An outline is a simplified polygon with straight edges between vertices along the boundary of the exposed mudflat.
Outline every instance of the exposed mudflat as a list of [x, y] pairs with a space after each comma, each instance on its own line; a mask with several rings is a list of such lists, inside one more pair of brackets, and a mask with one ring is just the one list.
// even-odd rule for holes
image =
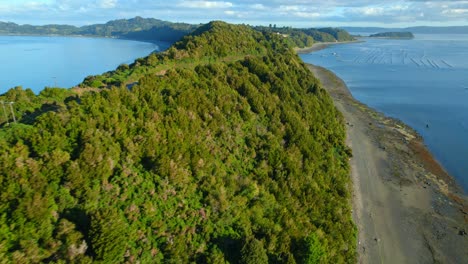
[[394, 119], [386, 117], [354, 99], [343, 81], [331, 72], [321, 67], [310, 65], [310, 69], [333, 98], [336, 106], [343, 114], [347, 124], [347, 142], [353, 152], [351, 163], [353, 186], [353, 216], [358, 229], [358, 263], [468, 263], [468, 208], [467, 198], [453, 180], [432, 156], [425, 146], [421, 138], [413, 129]]

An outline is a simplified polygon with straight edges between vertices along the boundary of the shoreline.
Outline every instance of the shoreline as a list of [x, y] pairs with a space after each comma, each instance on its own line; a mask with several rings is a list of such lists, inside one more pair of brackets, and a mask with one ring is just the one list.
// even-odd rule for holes
[[14, 34], [0, 33], [0, 36], [22, 37], [63, 37], [68, 38], [66, 37], [75, 38], [82, 38], [101, 39], [105, 39], [124, 40], [140, 42], [149, 43], [156, 45], [163, 43], [166, 44], [171, 45], [170, 42], [157, 40], [145, 39], [138, 39], [119, 37], [108, 36], [88, 35], [72, 34], [68, 35], [60, 34]]
[[313, 45], [309, 47], [299, 48], [295, 48], [296, 53], [301, 54], [305, 54], [324, 49], [332, 45], [337, 45], [346, 44], [357, 43], [366, 42], [364, 41], [359, 39], [357, 40], [350, 41], [336, 42], [317, 42], [313, 44]]
[[386, 262], [391, 263], [417, 263], [424, 262], [461, 263], [468, 258], [468, 236], [468, 203], [462, 189], [435, 159], [425, 145], [422, 138], [415, 130], [398, 120], [387, 117], [358, 101], [352, 96], [344, 82], [332, 72], [322, 67], [307, 64], [309, 68], [320, 81], [324, 89], [328, 91], [339, 111], [343, 114], [347, 127], [347, 143], [353, 151], [353, 157], [350, 162], [351, 168], [353, 218], [358, 229], [358, 263]]

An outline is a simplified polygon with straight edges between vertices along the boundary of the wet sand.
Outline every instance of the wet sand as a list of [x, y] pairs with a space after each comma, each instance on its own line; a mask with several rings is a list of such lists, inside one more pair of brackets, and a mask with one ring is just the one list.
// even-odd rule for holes
[[[432, 156], [425, 146], [421, 138], [414, 130], [397, 120], [386, 117], [354, 99], [343, 81], [331, 72], [321, 67], [309, 65], [310, 69], [333, 98], [336, 106], [344, 115], [347, 126], [347, 144], [352, 148], [353, 154], [351, 161], [351, 175], [353, 183], [353, 218], [358, 228], [358, 263], [468, 263], [468, 213], [467, 198], [461, 189]], [[324, 48], [321, 44], [317, 48]]]

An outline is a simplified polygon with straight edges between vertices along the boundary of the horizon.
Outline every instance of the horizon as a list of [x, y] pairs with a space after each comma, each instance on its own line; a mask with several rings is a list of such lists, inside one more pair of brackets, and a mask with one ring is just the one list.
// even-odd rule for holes
[[351, 3], [344, 0], [337, 0], [315, 3], [311, 1], [297, 0], [290, 1], [282, 0], [267, 1], [263, 0], [248, 1], [244, 0], [214, 0], [210, 1], [188, 0], [177, 0], [171, 3], [163, 3], [146, 0], [47, 0], [18, 0], [14, 2], [0, 0], [0, 21], [34, 25], [62, 24], [80, 26], [105, 23], [112, 20], [133, 18], [137, 16], [161, 19], [166, 21], [196, 24], [217, 20], [238, 24], [264, 25], [275, 24], [280, 27], [286, 26], [299, 27], [367, 27], [400, 28], [419, 26], [439, 27], [454, 26], [468, 26], [468, 1], [463, 0], [439, 1], [414, 0], [384, 1], [358, 0]]
[[[16, 21], [6, 21], [0, 20], [0, 22], [7, 23], [14, 23], [21, 26], [26, 25], [37, 26], [60, 25], [66, 25], [78, 27], [100, 24], [105, 24], [112, 21], [121, 20], [127, 20], [134, 19], [138, 17], [145, 19], [156, 19], [167, 22], [174, 23], [200, 24], [205, 24], [214, 21], [222, 21], [233, 24], [244, 24], [252, 26], [267, 26], [271, 24], [252, 24], [237, 22], [232, 22], [224, 20], [212, 20], [202, 23], [193, 23], [181, 21], [171, 21], [162, 19], [155, 17], [146, 17], [137, 16], [133, 17], [121, 18], [112, 19], [102, 22], [92, 23], [94, 24], [79, 25], [63, 23], [50, 23], [40, 24], [24, 23], [20, 23]], [[397, 26], [371, 26], [365, 25], [361, 26], [349, 25], [341, 25], [329, 26], [325, 25], [319, 26], [303, 27], [297, 26], [294, 28], [323, 28], [327, 27], [342, 28], [371, 28], [394, 29], [402, 29], [418, 27], [445, 28], [443, 27], [468, 27], [468, 24], [461, 25], [443, 26], [435, 26], [427, 25], [422, 24], [422, 25]], [[286, 25], [280, 25], [274, 24], [278, 27], [290, 27]]]

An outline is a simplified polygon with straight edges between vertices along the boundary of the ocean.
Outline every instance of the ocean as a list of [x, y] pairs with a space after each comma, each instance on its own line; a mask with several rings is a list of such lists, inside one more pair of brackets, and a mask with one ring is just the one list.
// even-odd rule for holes
[[137, 58], [146, 56], [162, 47], [167, 47], [166, 43], [157, 44], [127, 40], [104, 38], [41, 36], [0, 36], [0, 57], [2, 61], [0, 65], [0, 95], [16, 85], [25, 88], [31, 88], [36, 94], [47, 86], [70, 88], [82, 82], [84, 78], [90, 75], [102, 74], [107, 71], [113, 70], [123, 63], [131, 63]]
[[305, 62], [321, 66], [332, 71], [345, 81], [350, 91], [356, 99], [377, 110], [387, 115], [401, 120], [412, 127], [423, 137], [426, 144], [437, 159], [467, 192], [468, 190], [468, 35], [424, 35], [420, 34], [411, 40], [385, 39], [375, 39], [363, 38], [364, 42], [358, 43], [334, 45], [322, 50], [308, 54], [299, 55]]

